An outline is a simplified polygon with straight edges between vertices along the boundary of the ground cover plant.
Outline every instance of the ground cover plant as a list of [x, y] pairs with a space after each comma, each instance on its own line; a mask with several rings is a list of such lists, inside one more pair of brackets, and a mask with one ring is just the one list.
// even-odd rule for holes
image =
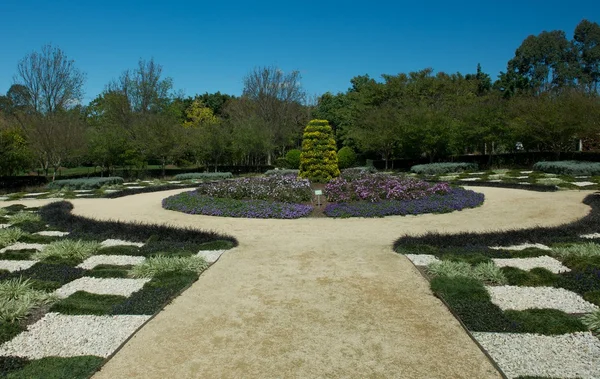
[[[592, 194], [583, 201], [593, 209], [585, 218], [572, 223], [555, 227], [542, 227], [502, 232], [443, 234], [431, 232], [421, 236], [407, 236], [399, 238], [393, 246], [396, 251], [409, 257], [429, 279], [432, 291], [441, 298], [474, 336], [494, 358], [506, 353], [508, 348], [498, 348], [488, 342], [492, 332], [518, 339], [520, 334], [530, 333], [547, 336], [576, 336], [574, 338], [588, 338], [585, 333], [599, 334], [600, 300], [600, 244], [588, 238], [600, 229], [600, 196]], [[501, 367], [509, 377], [516, 377], [514, 365]], [[566, 354], [573, 354], [568, 347], [558, 348]], [[600, 341], [596, 340], [595, 344], [600, 347]]]
[[208, 181], [206, 180], [217, 180], [228, 179], [233, 178], [233, 174], [230, 172], [207, 172], [205, 173], [191, 173], [179, 174], [175, 176], [175, 180], [189, 180], [191, 179]]
[[[0, 234], [8, 250], [0, 252], [0, 377], [87, 378], [97, 370], [124, 340], [119, 340], [108, 350], [87, 351], [84, 343], [78, 353], [67, 353], [65, 358], [47, 357], [33, 359], [23, 349], [40, 344], [57, 349], [55, 355], [62, 349], [80, 345], [75, 341], [70, 341], [69, 333], [48, 333], [53, 328], [51, 320], [68, 320], [64, 317], [98, 317], [103, 320], [113, 320], [110, 328], [126, 328], [130, 334], [194, 282], [210, 264], [202, 256], [202, 251], [230, 249], [238, 244], [234, 238], [213, 233], [182, 228], [92, 220], [71, 215], [72, 204], [60, 201], [40, 208], [36, 214], [49, 230], [65, 232], [52, 236], [35, 235], [23, 232], [12, 225], [0, 230]], [[110, 329], [97, 329], [96, 319], [79, 322], [73, 318], [68, 327], [79, 330], [75, 333], [77, 339], [110, 338]], [[20, 212], [30, 212], [23, 205], [3, 208], [2, 213], [9, 219]], [[135, 327], [128, 326], [133, 317], [137, 317]], [[35, 330], [48, 330], [38, 336]]]
[[466, 171], [477, 170], [477, 165], [473, 163], [457, 162], [449, 162], [445, 163], [434, 163], [418, 165], [411, 166], [411, 172], [418, 174], [427, 175], [441, 175], [451, 173], [458, 173]]
[[99, 178], [92, 178], [72, 179], [56, 180], [48, 184], [47, 187], [49, 189], [60, 189], [67, 188], [73, 190], [88, 190], [100, 188], [104, 185], [108, 185], [123, 184], [123, 178], [119, 177], [101, 177]]
[[600, 162], [570, 161], [555, 161], [553, 162], [538, 162], [534, 164], [533, 169], [537, 171], [562, 175], [577, 176], [591, 176], [600, 175]]

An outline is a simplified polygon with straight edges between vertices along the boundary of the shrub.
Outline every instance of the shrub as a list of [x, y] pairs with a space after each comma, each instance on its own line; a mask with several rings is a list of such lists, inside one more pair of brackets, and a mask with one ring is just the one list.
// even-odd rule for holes
[[457, 162], [455, 163], [432, 163], [428, 164], [416, 165], [411, 167], [411, 172], [418, 174], [427, 175], [441, 175], [450, 173], [454, 173], [472, 170], [477, 170], [478, 166], [475, 163]]
[[296, 169], [273, 169], [265, 172], [265, 175], [269, 176], [276, 175], [284, 176], [288, 175], [293, 176], [298, 176], [300, 170]]
[[26, 234], [19, 228], [13, 227], [8, 228], [0, 229], [0, 249], [13, 244], [18, 241], [21, 237]]
[[346, 169], [351, 167], [355, 164], [356, 160], [356, 155], [353, 149], [347, 146], [345, 146], [340, 149], [337, 154], [338, 156], [339, 169]]
[[484, 282], [501, 285], [507, 283], [507, 280], [502, 271], [492, 262], [486, 262], [473, 266], [465, 262], [444, 260], [442, 261], [430, 264], [427, 268], [428, 273], [434, 276], [442, 276], [451, 278], [462, 277], [475, 279]]
[[48, 184], [46, 188], [53, 190], [67, 189], [72, 190], [77, 190], [81, 189], [86, 190], [96, 189], [101, 187], [105, 185], [114, 185], [121, 184], [125, 181], [120, 177], [107, 177], [103, 178], [99, 177], [100, 178], [91, 178], [71, 179], [57, 180]]
[[198, 194], [216, 198], [222, 198], [242, 200], [264, 200], [297, 203], [310, 201], [312, 198], [312, 192], [308, 180], [288, 175], [273, 175], [265, 177], [260, 177], [242, 178], [230, 181], [206, 184], [199, 186], [196, 191]]
[[205, 270], [208, 266], [207, 262], [203, 258], [198, 256], [184, 257], [169, 257], [162, 255], [158, 255], [147, 259], [141, 264], [134, 266], [131, 272], [131, 276], [135, 278], [151, 278], [158, 275], [170, 272], [186, 271], [200, 273]]
[[600, 334], [600, 310], [597, 310], [593, 312], [582, 317], [581, 321], [593, 332], [597, 334]]
[[194, 179], [207, 181], [208, 180], [221, 180], [226, 179], [233, 178], [233, 174], [230, 172], [214, 172], [210, 173], [193, 173], [179, 174], [175, 176], [175, 180], [192, 180]]
[[583, 258], [600, 257], [600, 244], [589, 242], [587, 243], [582, 243], [563, 246], [554, 247], [552, 250], [555, 255], [563, 259], [570, 257], [579, 257]]
[[300, 161], [301, 151], [297, 149], [292, 149], [287, 152], [285, 158], [287, 165], [288, 168], [293, 169], [299, 169], [300, 165]]
[[34, 308], [51, 302], [55, 300], [53, 296], [44, 292], [33, 289], [32, 284], [30, 280], [19, 277], [0, 282], [0, 322], [14, 322], [22, 319]]
[[579, 176], [589, 176], [600, 175], [600, 162], [570, 161], [558, 161], [554, 162], [538, 162], [533, 165], [533, 170], [562, 175]]
[[89, 257], [95, 253], [100, 249], [100, 243], [95, 241], [69, 240], [60, 240], [50, 244], [43, 250], [34, 255], [34, 259], [43, 259], [52, 258], [81, 260], [81, 261]]
[[336, 150], [336, 145], [332, 130], [329, 124], [326, 120], [311, 120], [304, 131], [300, 161], [300, 172], [299, 176], [315, 182], [325, 183], [334, 178], [340, 175]]

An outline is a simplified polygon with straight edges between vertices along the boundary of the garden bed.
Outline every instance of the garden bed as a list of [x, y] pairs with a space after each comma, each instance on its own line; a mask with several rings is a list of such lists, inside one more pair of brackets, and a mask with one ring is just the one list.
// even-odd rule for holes
[[51, 204], [33, 212], [20, 204], [0, 209], [0, 216], [7, 227], [0, 229], [0, 350], [0, 377], [54, 377], [87, 378], [92, 374], [143, 325], [175, 297], [197, 280], [200, 274], [226, 250], [237, 245], [237, 241], [233, 238], [210, 232], [162, 226], [95, 221], [70, 214], [73, 205], [63, 202]]

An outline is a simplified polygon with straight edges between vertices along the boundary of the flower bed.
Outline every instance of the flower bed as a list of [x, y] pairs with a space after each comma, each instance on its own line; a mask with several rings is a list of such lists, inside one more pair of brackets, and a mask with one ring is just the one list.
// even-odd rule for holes
[[240, 200], [265, 200], [294, 203], [309, 202], [312, 197], [312, 193], [309, 181], [305, 179], [300, 179], [293, 175], [273, 175], [266, 177], [259, 177], [245, 178], [201, 185], [197, 190], [198, 194], [210, 197], [219, 198], [224, 198]]

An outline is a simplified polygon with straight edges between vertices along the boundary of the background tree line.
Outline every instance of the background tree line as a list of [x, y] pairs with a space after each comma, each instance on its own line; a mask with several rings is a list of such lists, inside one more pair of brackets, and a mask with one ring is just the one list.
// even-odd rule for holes
[[573, 40], [569, 41], [564, 31], [543, 32], [526, 38], [495, 82], [479, 67], [471, 74], [449, 74], [428, 68], [415, 72], [386, 75], [379, 82], [367, 75], [352, 77], [350, 89], [342, 93], [326, 93], [310, 103], [300, 83], [301, 77], [297, 71], [286, 73], [275, 67], [258, 67], [246, 74], [242, 95], [238, 97], [214, 92], [187, 98], [174, 90], [172, 79], [162, 76], [162, 67], [153, 60], [140, 60], [135, 68], [123, 71], [119, 77], [106, 84], [105, 90], [87, 105], [81, 104], [85, 77], [60, 48], [49, 45], [24, 57], [18, 64], [13, 84], [5, 96], [0, 96], [0, 175], [12, 175], [24, 169], [42, 167], [48, 174], [63, 166], [73, 166], [85, 163], [100, 166], [109, 171], [116, 166], [144, 167], [149, 161], [161, 164], [198, 165], [217, 170], [219, 165], [254, 165], [273, 164], [289, 150], [300, 146], [302, 131], [308, 120], [315, 118], [329, 120], [335, 131], [338, 148], [347, 146], [364, 155], [384, 159], [425, 157], [433, 161], [460, 154], [495, 153], [515, 150], [560, 152], [578, 149], [577, 140], [590, 147], [600, 139], [600, 25], [584, 20], [575, 27]]

